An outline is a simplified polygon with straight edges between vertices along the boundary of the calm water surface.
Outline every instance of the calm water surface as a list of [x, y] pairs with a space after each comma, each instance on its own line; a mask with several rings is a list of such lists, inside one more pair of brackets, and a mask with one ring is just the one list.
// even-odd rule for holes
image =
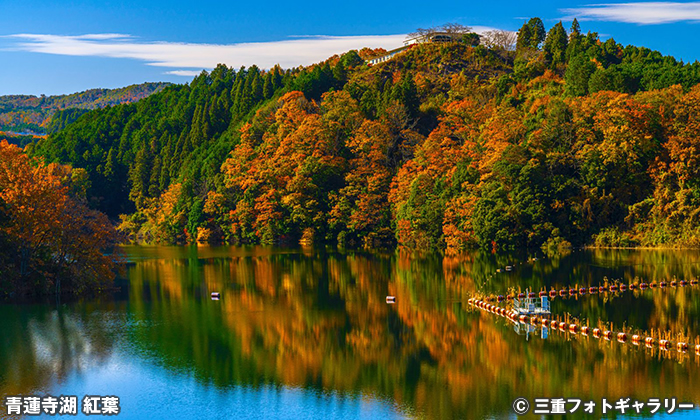
[[[465, 301], [475, 293], [500, 294], [519, 289], [598, 285], [612, 279], [653, 281], [696, 278], [700, 273], [700, 251], [665, 251], [585, 250], [554, 258], [538, 255], [495, 255], [479, 252], [454, 258], [314, 249], [207, 247], [124, 247], [129, 263], [119, 293], [71, 303], [0, 304], [0, 404], [0, 416], [5, 415], [5, 395], [118, 395], [121, 400], [121, 419], [220, 418], [516, 418], [511, 406], [515, 398], [575, 398], [593, 400], [671, 398], [700, 405], [700, 358], [692, 349], [700, 332], [700, 287], [693, 286], [553, 299], [552, 312], [593, 326], [602, 325], [630, 332], [659, 330], [690, 337], [691, 351], [684, 355], [548, 330], [544, 340], [540, 329], [524, 334], [503, 318], [470, 308]], [[662, 418], [700, 418], [697, 409]], [[222, 293], [219, 302], [209, 298], [213, 290]], [[394, 306], [384, 302], [387, 295], [397, 296]], [[513, 272], [495, 272], [513, 264]], [[580, 409], [571, 419], [586, 417]]]

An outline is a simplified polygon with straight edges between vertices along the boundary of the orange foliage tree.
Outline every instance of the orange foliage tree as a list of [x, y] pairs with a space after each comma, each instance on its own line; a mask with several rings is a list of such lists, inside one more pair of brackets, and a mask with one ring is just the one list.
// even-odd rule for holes
[[2, 245], [0, 253], [2, 277], [0, 281], [0, 293], [40, 294], [51, 292], [80, 292], [92, 288], [104, 287], [113, 279], [117, 261], [116, 257], [102, 253], [114, 245], [116, 240], [115, 231], [106, 216], [87, 207], [79, 196], [81, 171], [53, 164], [48, 166], [39, 161], [33, 161], [18, 148], [3, 141], [0, 145], [0, 239]]

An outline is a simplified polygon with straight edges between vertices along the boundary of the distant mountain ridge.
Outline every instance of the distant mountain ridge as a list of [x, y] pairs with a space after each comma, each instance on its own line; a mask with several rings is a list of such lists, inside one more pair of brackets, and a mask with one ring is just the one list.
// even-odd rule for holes
[[0, 131], [43, 135], [55, 131], [79, 116], [81, 112], [73, 112], [62, 116], [62, 120], [58, 127], [52, 127], [51, 120], [56, 111], [71, 109], [78, 109], [91, 110], [126, 103], [131, 103], [147, 97], [154, 93], [158, 92], [171, 84], [164, 82], [156, 82], [131, 85], [126, 87], [114, 89], [93, 89], [66, 95], [43, 96], [25, 95], [10, 95], [0, 96]]

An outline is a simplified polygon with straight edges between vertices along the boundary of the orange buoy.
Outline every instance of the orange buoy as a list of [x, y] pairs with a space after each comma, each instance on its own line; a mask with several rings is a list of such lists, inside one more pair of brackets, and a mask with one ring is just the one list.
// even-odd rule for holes
[[539, 297], [542, 297], [547, 296], [547, 292], [545, 291], [540, 291], [539, 293]]
[[589, 289], [589, 293], [593, 294], [598, 293], [598, 288], [596, 287], [590, 287]]
[[627, 286], [625, 284], [621, 284], [619, 287], [619, 289], [622, 293], [623, 292], [627, 290]]
[[697, 285], [698, 283], [698, 279], [691, 279], [690, 284], [693, 285]]
[[551, 320], [550, 324], [551, 328], [556, 328], [557, 326], [557, 321], [555, 320]]
[[214, 300], [219, 300], [220, 298], [220, 293], [218, 292], [212, 292], [211, 295], [211, 299]]
[[533, 325], [537, 325], [539, 323], [539, 319], [535, 316], [534, 316], [530, 318], [530, 323]]
[[688, 282], [686, 280], [682, 280], [679, 282], [680, 286], [687, 286]]
[[578, 326], [575, 324], [570, 324], [569, 327], [569, 332], [572, 333], [576, 334], [578, 331]]
[[550, 321], [543, 317], [541, 319], [541, 324], [544, 326], [546, 326], [549, 322]]
[[593, 331], [593, 335], [595, 338], [599, 338], [601, 335], [601, 330], [598, 328], [594, 328]]
[[588, 336], [590, 331], [590, 328], [587, 326], [583, 326], [581, 329], [581, 333], [584, 335]]
[[579, 294], [586, 294], [587, 290], [587, 289], [582, 287], [582, 288], [579, 289]]
[[645, 289], [649, 287], [650, 286], [646, 283], [640, 283], [639, 287], [642, 289]]
[[633, 290], [638, 286], [632, 283], [629, 285], [629, 289], [632, 290]]
[[389, 304], [395, 304], [395, 297], [393, 296], [387, 296], [386, 299], [386, 303]]
[[635, 335], [632, 336], [632, 343], [635, 345], [639, 345], [641, 338], [641, 336], [635, 334]]
[[650, 337], [646, 337], [645, 339], [645, 343], [647, 347], [651, 347], [653, 346], [655, 341], [654, 338]]
[[678, 342], [677, 345], [677, 350], [678, 352], [682, 352], [684, 353], [688, 351], [688, 344], [683, 342]]
[[533, 298], [537, 297], [537, 294], [534, 292], [530, 292], [528, 295], [529, 298]]
[[569, 295], [575, 295], [577, 292], [577, 290], [573, 288], [570, 288], [568, 292], [569, 292]]
[[656, 288], [657, 286], [658, 285], [654, 282], [651, 282], [649, 285], [650, 288]]
[[561, 331], [565, 331], [566, 327], [566, 323], [564, 322], [560, 322], [559, 325], [559, 330]]
[[557, 293], [557, 291], [556, 290], [552, 290], [549, 292], [549, 296], [553, 298], [556, 297]]
[[522, 322], [525, 323], [527, 322], [529, 317], [526, 315], [520, 315], [519, 319], [521, 323]]
[[497, 298], [498, 303], [499, 302], [501, 302], [506, 299], [505, 298], [503, 295], [499, 295]]
[[609, 288], [610, 291], [612, 292], [616, 292], [618, 290], [618, 286], [616, 285], [611, 285]]
[[700, 355], [700, 344], [699, 344], [695, 346], [695, 348], [696, 354]]
[[611, 340], [613, 332], [607, 330], [603, 332], [603, 335], [604, 339], [609, 340]]
[[605, 292], [607, 291], [607, 287], [605, 286], [600, 286], [599, 288], [599, 292]]
[[621, 332], [617, 334], [617, 341], [622, 343], [626, 342], [627, 338], [627, 335], [623, 332]]
[[664, 350], [668, 350], [671, 346], [671, 343], [667, 340], [659, 340], [659, 347]]
[[664, 281], [661, 281], [659, 285], [661, 286], [659, 287], [666, 287], [667, 285], [668, 284]]
[[507, 295], [506, 298], [508, 300], [512, 300], [514, 299], [514, 295]]
[[673, 287], [677, 287], [678, 282], [676, 280], [672, 280], [674, 281], [671, 281], [670, 285]]

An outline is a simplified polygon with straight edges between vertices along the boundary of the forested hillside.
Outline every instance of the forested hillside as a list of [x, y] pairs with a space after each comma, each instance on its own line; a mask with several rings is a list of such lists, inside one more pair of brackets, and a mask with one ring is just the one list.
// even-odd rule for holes
[[135, 102], [163, 89], [170, 83], [145, 83], [116, 89], [93, 89], [67, 95], [43, 96], [39, 97], [30, 95], [12, 95], [0, 96], [0, 131], [41, 134], [56, 132], [88, 110], [102, 108], [119, 104]]
[[602, 42], [596, 33], [582, 34], [576, 20], [568, 32], [559, 22], [548, 31], [536, 17], [522, 27], [512, 48], [493, 33], [480, 40], [465, 35], [462, 42], [428, 43], [415, 46], [384, 63], [369, 67], [362, 61], [377, 51], [349, 52], [313, 66], [293, 70], [219, 67], [183, 86], [171, 86], [139, 102], [89, 112], [28, 150], [47, 159], [86, 169], [90, 182], [88, 193], [90, 204], [115, 218], [121, 214], [121, 229], [137, 241], [173, 243], [192, 242], [230, 243], [323, 242], [368, 246], [391, 245], [420, 249], [445, 249], [452, 253], [470, 247], [509, 248], [578, 245], [700, 245], [700, 175], [697, 162], [700, 151], [700, 63], [687, 64], [642, 47], [623, 46], [610, 39]]

